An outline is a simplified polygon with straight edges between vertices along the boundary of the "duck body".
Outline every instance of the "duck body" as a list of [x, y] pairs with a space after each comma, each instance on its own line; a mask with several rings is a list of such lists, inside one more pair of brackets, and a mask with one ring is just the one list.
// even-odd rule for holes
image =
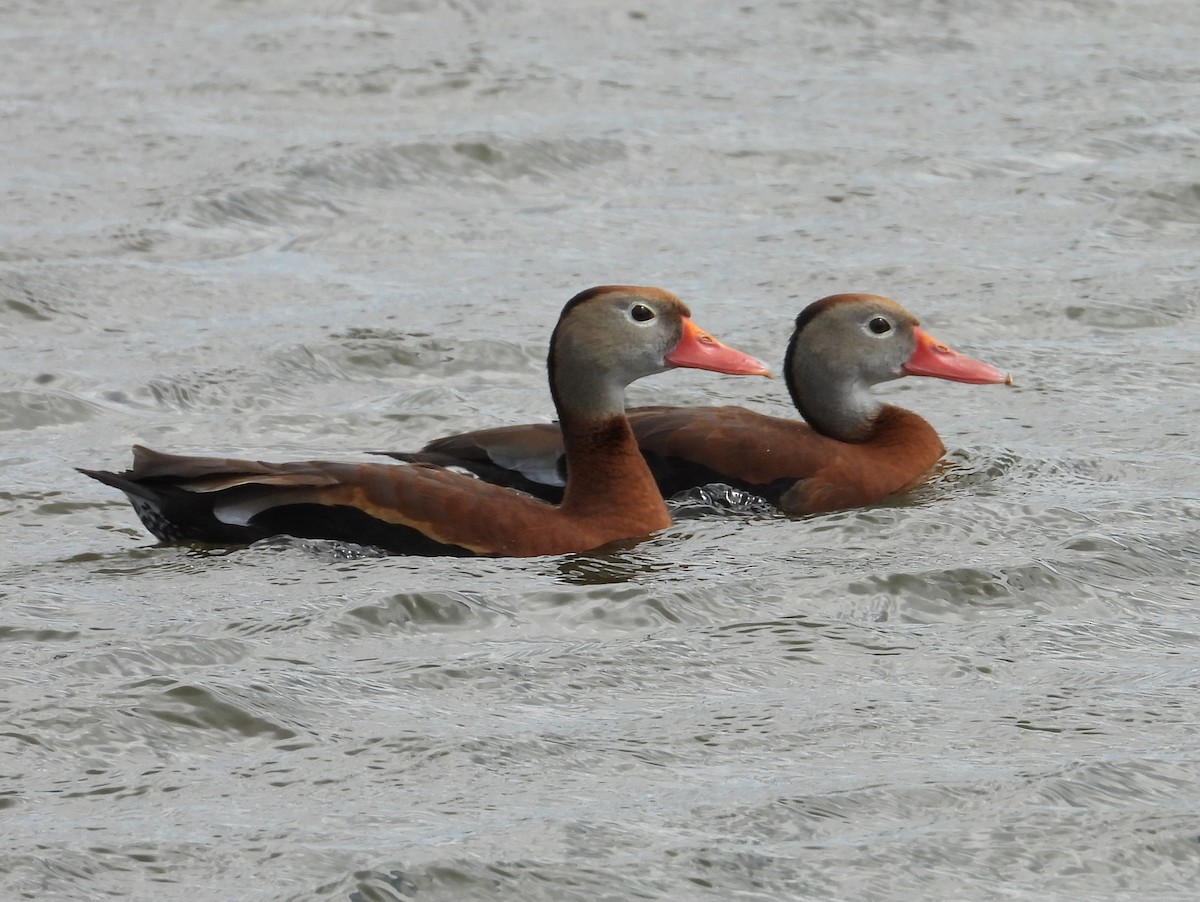
[[135, 445], [133, 468], [121, 473], [92, 470], [80, 471], [125, 492], [143, 523], [160, 541], [243, 544], [273, 535], [332, 539], [373, 545], [401, 554], [529, 556], [585, 551], [622, 539], [646, 535], [670, 525], [670, 516], [623, 413], [624, 386], [637, 378], [680, 365], [735, 374], [766, 374], [763, 364], [716, 341], [693, 324], [682, 301], [659, 289], [604, 285], [581, 293], [565, 306], [552, 339], [548, 365], [552, 394], [563, 426], [559, 444], [574, 474], [556, 505], [431, 464], [344, 463], [317, 461], [278, 463], [166, 454]]
[[[783, 365], [794, 404], [808, 422], [760, 414], [740, 407], [641, 407], [626, 412], [636, 441], [661, 492], [667, 497], [697, 486], [720, 482], [756, 494], [791, 514], [809, 514], [870, 504], [920, 485], [946, 448], [932, 426], [916, 413], [877, 401], [868, 390], [875, 384], [911, 374], [975, 383], [1006, 382], [1009, 377], [990, 366], [955, 352], [920, 329], [915, 318], [896, 303], [880, 296], [852, 294], [821, 299], [799, 314]], [[432, 441], [421, 452], [392, 454], [399, 459], [462, 467], [485, 480], [514, 487], [551, 501], [559, 496], [564, 480], [559, 433], [556, 424], [532, 424], [464, 433]]]
[[135, 445], [133, 469], [121, 474], [84, 470], [85, 474], [125, 492], [147, 529], [161, 542], [242, 545], [275, 535], [337, 540], [375, 546], [393, 553], [423, 556], [531, 556], [589, 550], [622, 538], [649, 534], [670, 525], [670, 516], [653, 481], [620, 495], [627, 503], [619, 510], [609, 506], [595, 512], [547, 503], [429, 464], [404, 465], [315, 461], [278, 463], [167, 454]]

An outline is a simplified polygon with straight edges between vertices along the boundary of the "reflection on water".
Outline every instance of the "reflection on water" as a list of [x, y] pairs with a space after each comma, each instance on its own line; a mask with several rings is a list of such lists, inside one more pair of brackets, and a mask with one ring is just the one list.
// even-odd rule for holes
[[637, 549], [642, 539], [629, 539], [615, 542], [591, 552], [562, 556], [555, 564], [555, 572], [564, 583], [571, 585], [588, 586], [637, 584], [646, 579], [652, 579], [655, 575], [668, 573], [676, 569], [672, 562], [650, 554], [639, 554]]

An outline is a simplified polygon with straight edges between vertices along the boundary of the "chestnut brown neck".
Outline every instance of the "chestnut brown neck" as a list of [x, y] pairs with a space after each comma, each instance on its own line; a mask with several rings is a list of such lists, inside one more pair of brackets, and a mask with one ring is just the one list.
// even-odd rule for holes
[[561, 509], [574, 513], [597, 512], [612, 509], [629, 518], [637, 512], [645, 512], [647, 532], [669, 525], [670, 517], [656, 483], [640, 451], [624, 413], [596, 420], [563, 414], [561, 421], [565, 451], [566, 483]]
[[907, 466], [914, 467], [920, 473], [934, 464], [945, 452], [944, 444], [931, 424], [919, 415], [909, 410], [885, 403], [871, 421], [871, 431], [868, 440], [871, 445], [882, 450], [895, 449], [897, 458], [905, 461]]

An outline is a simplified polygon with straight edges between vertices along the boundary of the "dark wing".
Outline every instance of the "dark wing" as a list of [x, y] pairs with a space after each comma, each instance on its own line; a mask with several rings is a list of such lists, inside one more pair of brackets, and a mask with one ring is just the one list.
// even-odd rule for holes
[[795, 481], [809, 478], [820, 469], [820, 446], [827, 441], [801, 421], [767, 416], [734, 406], [718, 407], [648, 407], [631, 410], [628, 415], [637, 440], [663, 494], [668, 497], [694, 487], [712, 483], [723, 483], [756, 494], [778, 505], [783, 493], [794, 487]]
[[[665, 498], [694, 487], [720, 481], [759, 495], [778, 505], [782, 493], [820, 469], [820, 456], [836, 450], [837, 443], [822, 437], [801, 421], [764, 416], [741, 407], [646, 407], [629, 409], [628, 416], [643, 454]], [[437, 439], [415, 453], [388, 453], [394, 459], [461, 468], [490, 483], [516, 488], [555, 503], [561, 499], [564, 477], [561, 436], [556, 424], [529, 424], [475, 431]]]
[[494, 428], [445, 437], [429, 443], [419, 452], [380, 452], [397, 460], [432, 464], [443, 467], [460, 468], [487, 482], [520, 490], [552, 503], [561, 501], [565, 480], [562, 437], [557, 423]]
[[275, 534], [331, 539], [375, 545], [396, 553], [423, 555], [505, 554], [512, 555], [547, 553], [540, 549], [569, 541], [570, 524], [564, 524], [556, 509], [539, 501], [434, 466], [311, 462], [274, 464], [245, 460], [168, 455], [138, 447], [133, 468], [122, 473], [83, 470], [88, 475], [125, 492], [148, 529], [162, 541], [243, 544]]

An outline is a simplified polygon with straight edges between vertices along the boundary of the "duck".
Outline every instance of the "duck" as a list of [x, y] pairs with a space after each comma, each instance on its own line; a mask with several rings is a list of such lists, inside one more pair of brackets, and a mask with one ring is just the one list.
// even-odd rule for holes
[[564, 307], [551, 336], [547, 366], [552, 398], [560, 425], [559, 450], [569, 474], [554, 504], [429, 462], [276, 462], [170, 454], [135, 445], [132, 469], [116, 472], [80, 468], [80, 472], [125, 493], [143, 524], [160, 542], [242, 545], [275, 535], [336, 540], [377, 547], [394, 554], [418, 555], [531, 557], [591, 551], [617, 541], [646, 536], [670, 526], [671, 516], [637, 445], [625, 414], [624, 390], [631, 381], [679, 366], [733, 375], [770, 375], [760, 360], [723, 344], [693, 322], [689, 308], [675, 295], [658, 287], [599, 286], [577, 293]]
[[[697, 407], [655, 406], [634, 408], [626, 412], [638, 444], [662, 494], [668, 498], [695, 487], [719, 482], [763, 499], [789, 515], [808, 515], [870, 505], [911, 490], [926, 480], [946, 449], [934, 428], [918, 414], [880, 400], [870, 391], [875, 385], [908, 376], [922, 376], [973, 384], [1013, 383], [1011, 377], [987, 363], [960, 354], [922, 329], [917, 318], [894, 300], [874, 294], [846, 293], [826, 297], [809, 304], [796, 318], [782, 368], [792, 402], [803, 420], [766, 415], [737, 406]], [[540, 423], [470, 431], [433, 440], [418, 452], [382, 452], [399, 460], [432, 462], [460, 468], [482, 479], [554, 501], [561, 494], [569, 464], [564, 469], [563, 442], [556, 423]]]

